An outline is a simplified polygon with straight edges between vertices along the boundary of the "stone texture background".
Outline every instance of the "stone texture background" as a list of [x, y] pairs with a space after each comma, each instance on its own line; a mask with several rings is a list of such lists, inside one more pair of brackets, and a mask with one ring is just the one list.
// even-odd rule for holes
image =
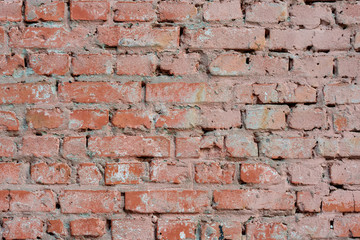
[[284, 1], [222, 0], [145, 1], [47, 0], [1, 0], [0, 5], [0, 218], [0, 235], [5, 239], [126, 239], [130, 240], [179, 239], [215, 240], [274, 239], [332, 239], [360, 237], [360, 134], [360, 53], [360, 1], [314, 1], [288, 0]]

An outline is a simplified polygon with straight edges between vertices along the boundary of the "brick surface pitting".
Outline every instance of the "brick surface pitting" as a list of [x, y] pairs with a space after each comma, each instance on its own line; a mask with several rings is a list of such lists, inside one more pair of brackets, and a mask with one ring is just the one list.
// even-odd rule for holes
[[154, 0], [0, 0], [0, 239], [15, 239], [188, 240], [333, 239], [360, 238], [360, 2], [356, 0], [282, 0]]

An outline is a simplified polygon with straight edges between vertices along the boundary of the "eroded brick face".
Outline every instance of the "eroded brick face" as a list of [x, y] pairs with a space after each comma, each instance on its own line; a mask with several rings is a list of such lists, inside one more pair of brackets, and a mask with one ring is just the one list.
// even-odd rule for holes
[[258, 240], [343, 239], [360, 238], [360, 2], [355, 0], [342, 1], [330, 0], [179, 0], [175, 1], [81, 0], [0, 0], [0, 239], [15, 239], [214, 240]]

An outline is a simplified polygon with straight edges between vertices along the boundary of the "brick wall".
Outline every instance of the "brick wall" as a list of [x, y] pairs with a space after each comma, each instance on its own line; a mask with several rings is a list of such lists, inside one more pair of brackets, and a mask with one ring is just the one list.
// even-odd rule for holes
[[297, 0], [277, 2], [244, 0], [212, 1], [199, 0], [136, 2], [81, 0], [0, 0], [0, 9], [0, 234], [3, 239], [101, 239], [156, 240], [164, 239], [231, 240], [250, 239], [303, 239], [360, 237], [360, 161], [360, 86], [360, 1], [305, 1]]

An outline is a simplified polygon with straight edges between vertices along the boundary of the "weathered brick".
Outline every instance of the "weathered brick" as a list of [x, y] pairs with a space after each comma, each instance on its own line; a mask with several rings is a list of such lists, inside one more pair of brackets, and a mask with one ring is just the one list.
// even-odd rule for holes
[[35, 191], [29, 192], [31, 191], [15, 190], [10, 190], [10, 211], [15, 212], [51, 212], [55, 210], [56, 201], [55, 199], [56, 195], [51, 190], [47, 190], [41, 191], [42, 190]]
[[360, 123], [358, 120], [360, 117], [360, 109], [358, 105], [350, 106], [346, 106], [340, 107], [336, 110], [334, 111], [333, 116], [333, 126], [336, 131], [354, 131], [360, 130]]
[[286, 239], [288, 234], [287, 230], [288, 230], [286, 225], [282, 223], [276, 222], [273, 222], [269, 223], [250, 223], [246, 224], [246, 235], [248, 239]]
[[254, 141], [254, 137], [252, 135], [239, 133], [238, 134], [234, 134], [227, 136], [225, 140], [225, 144], [227, 149], [227, 154], [231, 157], [239, 158], [256, 157], [258, 156], [258, 149], [257, 145]]
[[70, 67], [70, 63], [69, 56], [65, 54], [32, 54], [29, 59], [29, 62], [30, 66], [34, 71], [36, 73], [40, 75], [53, 75], [51, 74], [60, 75], [64, 75], [68, 72]]
[[306, 28], [313, 29], [317, 27], [321, 24], [322, 21], [330, 24], [334, 24], [335, 20], [332, 14], [332, 12], [331, 8], [323, 5], [315, 5], [317, 6], [309, 5], [295, 5], [290, 8], [290, 10], [291, 22], [297, 25], [303, 26]]
[[237, 128], [241, 127], [242, 124], [241, 119], [241, 112], [238, 110], [231, 110], [225, 111], [221, 109], [218, 109], [213, 108], [209, 109], [203, 109], [201, 115], [201, 127], [207, 129], [222, 129]]
[[21, 184], [25, 182], [27, 176], [26, 175], [29, 169], [28, 164], [15, 163], [11, 162], [1, 162], [0, 165], [0, 171], [7, 174], [2, 174], [0, 177], [0, 183], [3, 184]]
[[56, 108], [57, 109], [29, 109], [26, 114], [26, 120], [28, 123], [29, 127], [35, 129], [39, 130], [50, 129], [54, 129], [58, 128], [62, 126], [65, 120], [63, 113], [60, 109]]
[[8, 111], [0, 111], [0, 129], [6, 131], [18, 131], [19, 129], [19, 121], [14, 112]]
[[154, 229], [152, 221], [151, 223], [151, 218], [147, 217], [143, 217], [141, 218], [137, 218], [135, 219], [131, 218], [115, 219], [111, 221], [111, 227], [112, 239], [116, 240], [133, 239], [153, 240], [154, 238]]
[[[68, 102], [72, 101], [82, 103], [99, 103], [103, 102], [108, 103], [116, 103], [120, 102], [127, 103], [137, 103], [141, 101], [141, 82], [112, 83], [104, 82], [76, 82], [68, 83], [69, 82], [59, 85], [59, 89], [58, 91], [59, 95], [63, 101]], [[0, 95], [1, 97], [1, 90]]]
[[71, 0], [70, 7], [70, 15], [72, 20], [107, 20], [107, 16], [109, 12], [110, 8], [108, 1], [81, 1]]
[[140, 213], [196, 213], [203, 212], [210, 204], [210, 200], [207, 192], [199, 190], [151, 190], [153, 191], [127, 192], [125, 194], [125, 209], [129, 211]]
[[297, 206], [301, 212], [320, 212], [321, 208], [321, 197], [318, 192], [301, 191], [302, 192], [297, 192]]
[[16, 72], [21, 71], [21, 69], [25, 66], [24, 64], [24, 60], [23, 56], [19, 55], [0, 55], [0, 72], [1, 74], [10, 76], [15, 74]]
[[199, 125], [200, 119], [199, 113], [198, 110], [194, 109], [173, 109], [175, 110], [170, 110], [163, 114], [159, 116], [159, 117], [156, 122], [155, 127], [159, 127], [173, 129], [186, 129], [193, 128]]
[[279, 192], [268, 190], [254, 190], [256, 189], [246, 190], [243, 189], [239, 190], [220, 190], [214, 191], [214, 200], [216, 209], [243, 209], [258, 210], [262, 209], [267, 210], [293, 210], [295, 202], [295, 197], [293, 194], [285, 192]]
[[185, 162], [166, 160], [155, 160], [151, 162], [150, 167], [150, 179], [152, 182], [163, 183], [170, 183], [179, 184], [188, 181], [190, 178], [190, 168], [189, 164]]
[[101, 219], [95, 218], [88, 218], [86, 219], [79, 219], [71, 221], [70, 220], [70, 225], [71, 235], [77, 237], [81, 236], [96, 237], [100, 237], [104, 235], [106, 231], [105, 224], [106, 226], [106, 221]]
[[355, 104], [360, 103], [360, 93], [359, 91], [360, 87], [358, 85], [348, 84], [342, 84], [338, 83], [340, 84], [330, 84], [325, 86], [324, 89], [324, 99], [326, 104]]
[[245, 107], [246, 113], [244, 122], [247, 129], [270, 129], [272, 130], [283, 129], [287, 127], [286, 119], [286, 115], [288, 114], [290, 110], [288, 106], [266, 105], [250, 105]]
[[276, 184], [280, 182], [281, 181], [281, 177], [277, 171], [269, 165], [260, 163], [253, 164], [247, 163], [242, 163], [240, 169], [240, 180], [243, 182], [253, 184]]
[[169, 73], [169, 74], [177, 76], [180, 75], [194, 74], [198, 72], [200, 57], [200, 55], [196, 53], [191, 53], [189, 54], [176, 54], [175, 56], [171, 55], [165, 55], [161, 57], [159, 66], [161, 70]]
[[316, 140], [312, 138], [302, 137], [288, 137], [270, 136], [261, 140], [259, 145], [260, 149], [260, 153], [266, 156], [274, 159], [291, 158], [312, 158], [312, 150], [315, 146]]
[[99, 183], [102, 179], [102, 176], [98, 168], [95, 163], [81, 163], [78, 168], [77, 171], [80, 185], [99, 185]]
[[197, 226], [196, 222], [190, 220], [184, 219], [170, 219], [168, 220], [161, 220], [158, 222], [157, 229], [157, 237], [159, 240], [174, 239], [196, 239], [196, 230]]
[[206, 2], [204, 6], [204, 11], [203, 15], [205, 20], [210, 22], [215, 21], [224, 21], [237, 20], [242, 19], [242, 14], [240, 1], [234, 0], [236, 1], [224, 2]]
[[289, 224], [288, 227], [289, 238], [292, 239], [297, 239], [316, 238], [314, 239], [328, 238], [332, 236], [330, 231], [331, 231], [330, 221], [324, 217], [323, 216], [305, 217], [307, 216], [300, 218], [295, 222], [293, 224]]
[[47, 0], [26, 0], [25, 3], [25, 20], [29, 22], [46, 21], [60, 21], [64, 20], [65, 8], [65, 2], [62, 0], [51, 1]]
[[41, 239], [43, 235], [43, 227], [44, 223], [39, 219], [35, 217], [15, 217], [13, 218], [3, 218], [3, 228], [4, 226], [3, 234], [2, 236], [6, 239], [35, 239], [39, 238]]
[[117, 57], [117, 72], [115, 72], [119, 75], [131, 75], [150, 76], [154, 74], [157, 66], [157, 60], [156, 56], [151, 54], [152, 55], [121, 55]]
[[111, 121], [114, 126], [121, 128], [133, 128], [140, 129], [145, 127], [146, 128], [151, 128], [152, 120], [149, 112], [148, 112], [141, 110], [135, 110], [129, 109], [131, 110], [117, 110], [113, 117]]
[[26, 104], [43, 103], [53, 103], [56, 99], [55, 91], [55, 86], [50, 84], [44, 83], [10, 83], [8, 84], [0, 84], [0, 100], [1, 98], [0, 104], [21, 104], [28, 103]]
[[208, 223], [203, 224], [201, 228], [201, 239], [208, 240], [224, 237], [224, 239], [241, 239], [242, 235], [242, 222], [234, 220], [235, 221], [229, 220], [218, 220], [220, 221], [215, 221]]
[[73, 160], [77, 160], [81, 159], [86, 158], [86, 137], [84, 136], [75, 136], [71, 137], [66, 137], [63, 139], [62, 152], [62, 156], [68, 159]]
[[310, 106], [302, 106], [300, 105], [295, 108], [292, 109], [288, 119], [290, 128], [298, 129], [311, 130], [315, 128], [324, 128], [326, 125], [326, 114], [324, 110], [323, 109]]
[[360, 221], [359, 216], [355, 215], [354, 216], [350, 215], [345, 216], [337, 217], [334, 220], [334, 231], [337, 237], [360, 237], [360, 233], [359, 228], [360, 230], [359, 219]]
[[125, 48], [147, 48], [159, 50], [173, 49], [179, 47], [179, 41], [180, 27], [172, 27], [152, 28], [148, 26], [134, 26], [131, 28], [127, 28], [119, 26], [109, 27], [98, 27], [98, 38], [99, 42], [108, 46], [117, 46]]
[[158, 8], [159, 16], [159, 20], [162, 21], [169, 21], [180, 22], [190, 20], [195, 17], [197, 13], [197, 9], [196, 8], [193, 4], [184, 2], [160, 2]]
[[88, 110], [82, 109], [80, 110], [75, 110], [70, 113], [69, 122], [69, 128], [72, 129], [100, 129], [106, 125], [108, 123], [109, 119], [109, 112], [106, 110], [92, 110], [94, 109]]
[[329, 56], [315, 56], [317, 57], [309, 56], [304, 56], [306, 57], [296, 58], [294, 60], [294, 64], [293, 69], [290, 71], [298, 76], [315, 77], [321, 77], [332, 76], [333, 74], [333, 57]]
[[200, 155], [200, 142], [201, 138], [199, 137], [191, 137], [181, 138], [177, 137], [176, 140], [176, 157], [181, 158], [198, 158]]
[[13, 0], [15, 1], [4, 1], [0, 2], [0, 21], [4, 21], [19, 22], [22, 20], [22, 1], [18, 0]]
[[265, 42], [265, 30], [261, 28], [239, 28], [217, 27], [212, 28], [198, 29], [185, 29], [184, 42], [191, 49], [228, 49], [251, 50], [260, 50], [264, 48]]
[[195, 180], [197, 183], [204, 184], [229, 184], [233, 183], [235, 174], [235, 164], [227, 163], [219, 164], [221, 163], [215, 162], [202, 162], [204, 163], [199, 163], [195, 164]]
[[328, 197], [324, 197], [322, 201], [322, 210], [325, 212], [354, 212], [355, 210], [355, 203], [353, 194], [351, 191], [337, 190], [331, 193]]
[[286, 4], [278, 3], [274, 3], [260, 2], [258, 3], [253, 4], [248, 8], [246, 10], [246, 21], [249, 22], [253, 22], [261, 24], [277, 24], [286, 20], [288, 16], [288, 12]]
[[70, 182], [71, 173], [71, 169], [70, 168], [67, 164], [63, 163], [54, 163], [50, 164], [42, 163], [36, 163], [38, 164], [33, 164], [31, 167], [31, 177], [36, 183], [45, 184], [66, 184]]
[[28, 136], [23, 138], [22, 148], [21, 149], [21, 153], [26, 156], [43, 157], [53, 157], [58, 155], [60, 142], [58, 138], [53, 136]]
[[9, 210], [10, 197], [9, 193], [11, 192], [8, 190], [0, 190], [0, 212], [5, 212]]
[[67, 235], [67, 232], [63, 222], [61, 219], [56, 219], [52, 220], [48, 220], [47, 225], [47, 232], [53, 234], [63, 236]]
[[118, 136], [114, 137], [90, 137], [88, 145], [90, 151], [98, 156], [107, 157], [123, 157], [127, 156], [138, 157], [168, 157], [170, 149], [170, 143], [168, 139], [160, 136], [154, 137], [128, 136]]
[[112, 62], [112, 56], [109, 54], [79, 54], [72, 58], [72, 73], [75, 75], [81, 75], [86, 74], [84, 75], [101, 74], [111, 74], [113, 69]]
[[122, 207], [121, 204], [121, 193], [116, 191], [106, 190], [65, 190], [63, 195], [61, 195], [59, 199], [61, 208], [61, 212], [66, 214], [69, 213], [116, 213], [121, 212]]
[[337, 58], [338, 66], [337, 65], [338, 70], [338, 74], [339, 76], [356, 77], [360, 75], [360, 69], [359, 71], [360, 63], [360, 57], [356, 55], [354, 56], [340, 56]]
[[345, 160], [341, 162], [337, 162], [332, 165], [331, 164], [330, 170], [331, 182], [334, 184], [342, 185], [347, 184], [360, 184], [360, 164], [356, 161], [349, 161]]
[[343, 2], [345, 3], [340, 2], [336, 7], [336, 18], [339, 23], [346, 25], [350, 25], [359, 24], [360, 22], [360, 4], [356, 3], [355, 4], [349, 3]]
[[303, 162], [293, 163], [288, 165], [288, 169], [291, 183], [295, 184], [306, 185], [315, 185], [320, 184], [322, 177], [323, 169], [320, 161], [314, 162], [316, 161], [309, 163], [301, 163]]
[[129, 184], [137, 184], [141, 183], [143, 178], [148, 174], [146, 174], [147, 170], [147, 166], [144, 164], [146, 163], [136, 162], [124, 162], [120, 163], [108, 163], [105, 168], [105, 183], [106, 185]]
[[150, 2], [116, 2], [113, 8], [114, 10], [114, 21], [125, 22], [143, 22], [152, 21], [156, 19], [157, 17], [155, 10], [152, 3]]

